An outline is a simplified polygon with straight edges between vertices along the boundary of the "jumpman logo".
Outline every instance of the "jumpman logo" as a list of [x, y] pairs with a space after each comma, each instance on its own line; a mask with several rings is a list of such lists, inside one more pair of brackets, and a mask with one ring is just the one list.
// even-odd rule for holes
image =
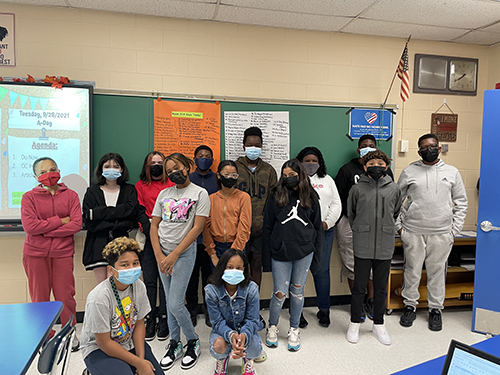
[[295, 206], [291, 208], [291, 210], [287, 216], [289, 217], [280, 223], [283, 224], [284, 224], [293, 219], [295, 219], [299, 221], [306, 226], [309, 224], [307, 223], [301, 219], [298, 215], [298, 205], [300, 204], [300, 200], [297, 200], [297, 202]]

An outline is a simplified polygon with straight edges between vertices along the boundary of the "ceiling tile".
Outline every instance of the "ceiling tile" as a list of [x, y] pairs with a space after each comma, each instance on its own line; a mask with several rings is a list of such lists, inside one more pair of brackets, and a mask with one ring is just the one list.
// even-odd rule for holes
[[496, 33], [500, 33], [500, 22], [498, 22], [490, 26], [480, 29], [480, 31]]
[[221, 5], [218, 12], [216, 19], [218, 21], [230, 22], [234, 23], [255, 25], [301, 29], [327, 31], [337, 31], [349, 22], [350, 18], [294, 13], [245, 8], [232, 6], [225, 6]]
[[143, 0], [139, 2], [132, 0], [100, 0], [97, 2], [94, 0], [67, 0], [74, 7], [80, 8], [109, 11], [169, 17], [192, 19], [204, 19], [202, 20], [212, 19], [216, 6], [215, 0], [203, 2], [203, 0], [197, 2], [177, 0], [163, 0], [160, 2], [156, 0]]
[[407, 38], [410, 34], [413, 39], [433, 40], [444, 41], [449, 41], [462, 35], [466, 32], [460, 29], [415, 25], [400, 23], [359, 19], [354, 20], [340, 31], [357, 34]]
[[453, 42], [469, 44], [473, 44], [484, 45], [489, 46], [500, 42], [500, 33], [492, 33], [480, 31], [472, 31], [458, 38], [453, 40]]
[[355, 17], [376, 0], [358, 0], [354, 1], [334, 0], [248, 0], [221, 0], [221, 5], [230, 5], [249, 8], [284, 11], [310, 14], [325, 15], [344, 16]]
[[361, 14], [361, 18], [403, 22], [415, 24], [474, 29], [500, 20], [500, 2], [472, 0], [381, 0]]
[[9, 0], [5, 2], [30, 5], [34, 5], [53, 6], [59, 6], [68, 7], [68, 5], [65, 0]]

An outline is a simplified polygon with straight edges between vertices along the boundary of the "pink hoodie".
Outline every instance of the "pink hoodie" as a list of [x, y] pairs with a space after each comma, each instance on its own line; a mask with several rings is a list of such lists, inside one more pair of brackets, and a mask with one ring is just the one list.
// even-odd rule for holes
[[[82, 226], [82, 214], [78, 194], [61, 183], [59, 183], [60, 188], [53, 195], [40, 185], [25, 193], [22, 198], [21, 207], [21, 214], [22, 224], [26, 235], [23, 252], [26, 255], [38, 257], [47, 257], [60, 258], [72, 256], [74, 253], [74, 234], [80, 231]], [[70, 218], [70, 223], [63, 225], [60, 219], [69, 216]]]

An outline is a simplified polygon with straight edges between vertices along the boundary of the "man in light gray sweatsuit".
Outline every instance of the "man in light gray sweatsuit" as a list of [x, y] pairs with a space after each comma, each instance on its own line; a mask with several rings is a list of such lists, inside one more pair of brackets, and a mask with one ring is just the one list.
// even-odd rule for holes
[[441, 151], [437, 136], [433, 134], [425, 134], [419, 138], [418, 144], [419, 148], [418, 153], [423, 159], [412, 163], [403, 170], [398, 181], [398, 185], [402, 191], [403, 199], [407, 198], [399, 217], [397, 225], [403, 243], [405, 259], [404, 278], [402, 291], [405, 307], [405, 311], [400, 320], [400, 324], [405, 327], [411, 327], [416, 317], [416, 306], [420, 295], [418, 289], [421, 277], [424, 262], [427, 274], [427, 296], [429, 312], [429, 330], [438, 331], [442, 329], [441, 311], [443, 307], [445, 296], [446, 263], [452, 247], [455, 236], [459, 234], [463, 227], [467, 209], [467, 200], [466, 191], [460, 174], [457, 168], [446, 164], [438, 158]]

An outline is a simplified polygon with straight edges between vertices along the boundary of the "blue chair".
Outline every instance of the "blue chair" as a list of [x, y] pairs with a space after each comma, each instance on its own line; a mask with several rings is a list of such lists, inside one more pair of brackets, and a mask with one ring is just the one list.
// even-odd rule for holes
[[38, 371], [40, 374], [59, 375], [63, 375], [67, 373], [69, 366], [72, 342], [75, 335], [75, 328], [72, 324], [73, 316], [70, 317], [66, 325], [48, 341], [42, 347], [38, 361]]

